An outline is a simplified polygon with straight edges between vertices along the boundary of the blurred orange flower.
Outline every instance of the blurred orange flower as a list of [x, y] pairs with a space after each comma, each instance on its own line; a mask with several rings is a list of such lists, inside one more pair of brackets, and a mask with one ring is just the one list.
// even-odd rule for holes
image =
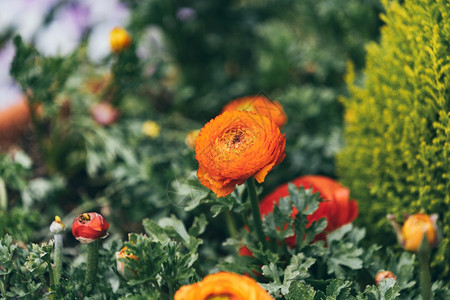
[[434, 247], [437, 242], [437, 232], [436, 228], [435, 223], [429, 215], [422, 213], [411, 215], [404, 223], [401, 231], [401, 235], [403, 240], [403, 246], [405, 250], [412, 251], [417, 251], [419, 248], [423, 238], [425, 232], [430, 247]]
[[185, 143], [189, 148], [194, 149], [195, 149], [195, 141], [198, 135], [200, 130], [196, 129], [198, 130], [192, 130], [188, 132], [185, 139]]
[[194, 284], [183, 286], [175, 293], [174, 300], [209, 300], [213, 299], [240, 300], [267, 300], [274, 299], [253, 279], [243, 275], [225, 272], [220, 272], [218, 273], [206, 276], [202, 281]]
[[0, 109], [0, 148], [6, 148], [10, 145], [15, 143], [20, 136], [30, 124], [30, 113], [29, 111], [28, 100], [24, 99], [19, 99], [12, 105], [4, 109]]
[[[324, 231], [330, 232], [335, 230], [340, 227], [353, 221], [358, 216], [358, 206], [356, 201], [349, 199], [349, 189], [343, 186], [333, 179], [323, 176], [308, 175], [296, 178], [291, 182], [298, 187], [302, 186], [306, 189], [311, 188], [313, 192], [318, 192], [323, 199], [323, 202], [320, 202], [319, 207], [315, 212], [307, 217], [308, 222], [307, 227], [309, 227], [313, 221], [317, 221], [323, 218], [327, 218], [327, 225]], [[272, 211], [274, 206], [280, 199], [289, 195], [288, 188], [288, 184], [284, 184], [263, 199], [260, 204], [260, 209], [261, 215], [265, 215]], [[295, 236], [286, 239], [286, 243], [292, 247], [295, 247]], [[325, 240], [325, 234], [321, 234], [315, 238]], [[297, 209], [293, 208], [292, 216], [297, 215]]]
[[243, 183], [252, 176], [260, 183], [264, 181], [268, 172], [285, 158], [285, 136], [281, 134], [278, 126], [267, 117], [250, 112], [238, 111], [226, 111], [209, 122], [201, 129], [197, 138], [195, 148], [196, 156], [199, 166], [197, 175], [201, 183], [213, 191], [219, 197], [226, 196], [234, 190], [235, 186]]
[[124, 50], [129, 47], [132, 41], [130, 36], [126, 30], [120, 27], [115, 27], [110, 33], [110, 43], [111, 49], [114, 53], [118, 53], [123, 51]]
[[249, 111], [264, 115], [276, 123], [280, 128], [285, 125], [287, 121], [287, 117], [280, 103], [276, 101], [271, 101], [265, 97], [260, 95], [258, 96], [248, 96], [236, 99], [227, 104], [223, 109], [223, 111], [239, 110], [240, 111]]

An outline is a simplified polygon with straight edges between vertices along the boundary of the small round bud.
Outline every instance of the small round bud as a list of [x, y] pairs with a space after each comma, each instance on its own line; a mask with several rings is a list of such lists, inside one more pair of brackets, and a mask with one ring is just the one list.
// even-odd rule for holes
[[428, 214], [419, 213], [411, 216], [404, 222], [401, 233], [403, 242], [403, 246], [405, 250], [412, 251], [418, 251], [424, 235], [425, 234], [430, 247], [434, 247], [437, 242], [437, 232], [435, 222]]
[[390, 271], [382, 271], [378, 272], [375, 278], [375, 281], [377, 285], [383, 280], [389, 278], [393, 278], [395, 280], [397, 279], [395, 275]]
[[120, 27], [114, 27], [110, 34], [110, 42], [111, 50], [115, 53], [119, 53], [129, 47], [132, 41], [130, 36], [126, 30]]
[[61, 220], [62, 219], [58, 216], [55, 216], [55, 220], [51, 223], [50, 227], [50, 231], [55, 234], [58, 234], [64, 231], [66, 226]]
[[146, 135], [151, 138], [155, 138], [159, 136], [160, 134], [160, 127], [156, 122], [152, 121], [147, 121], [143, 123], [142, 128], [142, 132]]
[[201, 130], [191, 130], [187, 135], [185, 139], [185, 143], [189, 148], [194, 149], [195, 149], [195, 141], [200, 131]]

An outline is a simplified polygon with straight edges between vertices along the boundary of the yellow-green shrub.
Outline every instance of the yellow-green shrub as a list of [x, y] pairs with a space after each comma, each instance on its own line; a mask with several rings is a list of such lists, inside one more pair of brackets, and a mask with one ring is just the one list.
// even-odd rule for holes
[[342, 182], [351, 188], [353, 195], [360, 203], [360, 221], [375, 228], [374, 234], [387, 234], [388, 227], [385, 217], [387, 213], [396, 213], [399, 218], [403, 212], [414, 213], [420, 211], [439, 214], [444, 238], [434, 256], [433, 266], [435, 271], [449, 280], [450, 266], [450, 170], [450, 2], [446, 0], [406, 0], [402, 5], [397, 1], [382, 0], [387, 12], [381, 17], [386, 24], [382, 29], [380, 42], [368, 44], [364, 82], [361, 87], [356, 86], [354, 74], [350, 67], [347, 79], [350, 95], [343, 100], [346, 110], [345, 149], [338, 155], [337, 162]]

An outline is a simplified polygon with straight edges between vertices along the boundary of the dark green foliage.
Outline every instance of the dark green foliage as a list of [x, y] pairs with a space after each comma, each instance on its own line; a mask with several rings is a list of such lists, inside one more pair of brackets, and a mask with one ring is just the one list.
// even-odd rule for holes
[[352, 196], [359, 200], [361, 213], [360, 222], [367, 225], [374, 239], [388, 235], [394, 238], [394, 233], [391, 233], [385, 217], [388, 213], [402, 214], [422, 211], [429, 214], [438, 212], [444, 238], [441, 242], [434, 256], [434, 267], [435, 273], [449, 281], [450, 247], [449, 243], [450, 225], [448, 210], [450, 203], [449, 159], [450, 125], [450, 62], [449, 58], [450, 46], [449, 1], [419, 1], [411, 0], [401, 4], [396, 1], [383, 1], [387, 11], [383, 18], [387, 25], [383, 27], [380, 44], [372, 43], [367, 47], [368, 55], [363, 86], [359, 87], [355, 82], [355, 76], [351, 69], [348, 76], [350, 96], [342, 100], [346, 108], [346, 146], [337, 159], [342, 180], [352, 190]]

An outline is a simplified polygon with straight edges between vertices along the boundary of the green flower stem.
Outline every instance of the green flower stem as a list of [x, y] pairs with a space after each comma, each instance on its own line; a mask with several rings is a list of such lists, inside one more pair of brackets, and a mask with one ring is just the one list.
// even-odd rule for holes
[[6, 212], [8, 208], [8, 201], [6, 187], [4, 180], [0, 176], [0, 210], [4, 211]]
[[420, 283], [422, 298], [424, 300], [428, 300], [432, 299], [431, 286], [431, 278], [429, 264], [430, 258], [430, 254], [431, 250], [427, 240], [425, 232], [424, 231], [423, 238], [421, 244], [417, 253], [419, 261], [420, 275]]
[[99, 242], [100, 241], [96, 240], [86, 245], [88, 247], [87, 268], [85, 279], [85, 282], [92, 287], [95, 285], [96, 281], [98, 265], [99, 249]]
[[234, 218], [231, 212], [230, 211], [226, 211], [225, 214], [225, 216], [229, 233], [232, 236], [230, 237], [236, 238], [237, 236], [237, 230], [235, 224]]
[[263, 249], [267, 249], [265, 236], [263, 232], [258, 200], [257, 196], [255, 183], [254, 178], [249, 178], [246, 182], [247, 187], [249, 195], [251, 211], [252, 213], [254, 225], [257, 235], [261, 243], [262, 243]]
[[55, 234], [54, 237], [55, 244], [54, 245], [54, 266], [55, 264], [54, 273], [54, 284], [57, 285], [59, 284], [62, 272], [62, 256], [63, 242], [63, 238], [61, 234]]

